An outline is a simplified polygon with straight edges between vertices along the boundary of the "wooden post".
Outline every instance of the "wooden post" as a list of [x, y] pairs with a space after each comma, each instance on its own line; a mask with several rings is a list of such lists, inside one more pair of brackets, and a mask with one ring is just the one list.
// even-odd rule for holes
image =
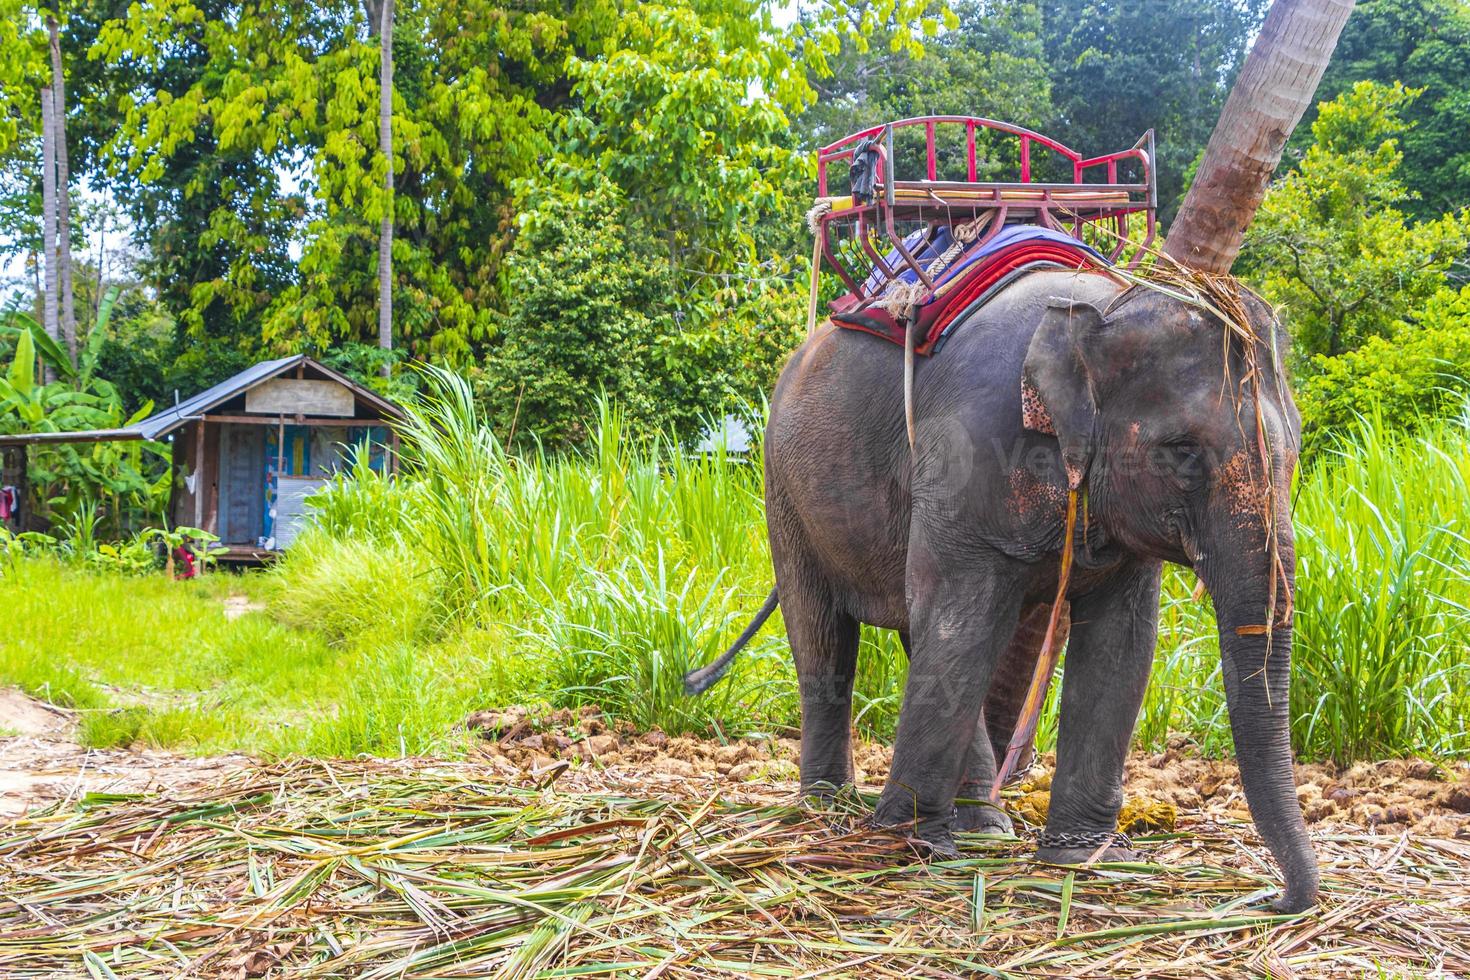
[[277, 516], [272, 521], [272, 529], [270, 538], [276, 542], [276, 551], [280, 550], [277, 538], [278, 529], [276, 522], [279, 516], [280, 492], [281, 482], [285, 467], [285, 414], [280, 414], [279, 419], [277, 454], [277, 463], [275, 471]]
[[178, 505], [180, 478], [182, 470], [180, 458], [181, 450], [181, 444], [179, 438], [173, 438], [169, 444], [169, 493], [163, 522], [165, 530], [170, 530], [178, 524]]
[[12, 521], [14, 531], [19, 533], [31, 530], [41, 530], [32, 519], [29, 496], [28, 473], [28, 447], [23, 445], [6, 446], [0, 452], [0, 486], [14, 486], [17, 494], [18, 518]]
[[34, 513], [31, 505], [29, 475], [29, 445], [22, 445], [19, 452], [18, 480], [16, 484], [21, 508], [21, 530], [29, 530], [40, 531], [44, 530], [38, 514]]
[[194, 527], [203, 529], [204, 516], [205, 470], [204, 463], [205, 441], [205, 427], [202, 420], [193, 422], [195, 432], [193, 465], [194, 477]]

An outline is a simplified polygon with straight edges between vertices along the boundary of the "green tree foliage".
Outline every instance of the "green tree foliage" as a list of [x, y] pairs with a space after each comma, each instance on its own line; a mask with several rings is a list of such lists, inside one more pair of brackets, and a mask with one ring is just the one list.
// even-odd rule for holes
[[[509, 7], [478, 0], [398, 4], [394, 35], [394, 331], [406, 355], [463, 365], [511, 356], [528, 371], [549, 370], [552, 351], [506, 334], [525, 325], [524, 293], [511, 285], [530, 273], [508, 264], [526, 213], [547, 199], [613, 196], [623, 246], [647, 274], [608, 288], [639, 299], [641, 315], [678, 324], [664, 358], [676, 365], [725, 336], [746, 336], [756, 318], [797, 309], [785, 299], [806, 277], [798, 220], [810, 192], [808, 160], [791, 146], [788, 118], [814, 98], [808, 73], [822, 71], [848, 38], [872, 29], [869, 7], [833, 0], [790, 29], [775, 25], [769, 0], [645, 4], [530, 2]], [[141, 5], [91, 7], [71, 20], [69, 49], [90, 52], [74, 88], [95, 110], [83, 153], [108, 179], [150, 245], [149, 272], [189, 342], [180, 345], [180, 365], [198, 371], [280, 350], [326, 351], [373, 337], [376, 230], [387, 202], [377, 148], [377, 50], [363, 9], [351, 0], [309, 5], [218, 0], [163, 0]], [[911, 53], [941, 25], [931, 0], [904, 0], [882, 7], [894, 49]], [[769, 378], [771, 345], [758, 342], [735, 358], [738, 379]], [[731, 381], [698, 385], [711, 397], [732, 391]], [[594, 386], [606, 379], [595, 373], [568, 377]], [[684, 402], [674, 395], [670, 410], [682, 420]], [[568, 431], [549, 417], [546, 431]]]
[[1333, 434], [1350, 431], [1361, 415], [1377, 415], [1387, 427], [1400, 430], [1415, 429], [1421, 421], [1463, 411], [1470, 392], [1470, 286], [1459, 290], [1441, 289], [1412, 319], [1397, 322], [1391, 338], [1372, 336], [1359, 348], [1334, 357], [1315, 357], [1311, 375], [1297, 383], [1297, 400], [1305, 421], [1305, 440], [1308, 453], [1324, 447]]
[[117, 389], [129, 414], [136, 411], [146, 403], [173, 404], [175, 389], [186, 398], [199, 379], [179, 376], [174, 368], [177, 362], [173, 333], [174, 323], [140, 289], [112, 286], [110, 292], [116, 299], [109, 317], [101, 325], [101, 337], [95, 336], [97, 325], [87, 331], [88, 347], [96, 352], [95, 375], [110, 381]]
[[[416, 354], [460, 361], [491, 347], [521, 185], [552, 181], [584, 187], [599, 173], [620, 185], [643, 222], [664, 230], [675, 271], [710, 272], [751, 261], [755, 218], [778, 209], [782, 173], [794, 164], [782, 146], [787, 112], [811, 96], [796, 57], [821, 58], [830, 44], [820, 30], [789, 37], [771, 26], [768, 6], [756, 0], [657, 4], [535, 2], [508, 7], [477, 0], [401, 5], [395, 28], [395, 264], [398, 331]], [[92, 57], [136, 74], [142, 85], [113, 84], [119, 127], [103, 151], [117, 173], [142, 186], [169, 185], [175, 201], [203, 203], [209, 210], [193, 214], [194, 250], [212, 259], [210, 276], [194, 277], [183, 319], [197, 330], [211, 308], [260, 325], [268, 344], [321, 346], [371, 335], [373, 230], [385, 205], [376, 141], [377, 58], [364, 13], [355, 3], [244, 5], [212, 0], [160, 0], [100, 24]], [[225, 170], [189, 171], [190, 160]], [[294, 270], [289, 255], [294, 242], [302, 252]]]
[[233, 58], [218, 58], [236, 5], [220, 0], [201, 0], [196, 4], [167, 3], [126, 6], [100, 2], [68, 4], [62, 42], [70, 101], [78, 108], [69, 124], [73, 171], [106, 192], [125, 213], [141, 251], [136, 272], [146, 280], [176, 325], [175, 355], [205, 343], [227, 359], [234, 350], [242, 360], [259, 344], [262, 308], [290, 284], [294, 273], [288, 250], [307, 205], [304, 196], [285, 182], [295, 160], [288, 146], [269, 154], [214, 130], [210, 114], [219, 104], [209, 99], [226, 85], [244, 87]]
[[[1398, 81], [1423, 93], [1401, 111], [1409, 130], [1402, 136], [1403, 182], [1412, 195], [1403, 208], [1418, 221], [1470, 205], [1470, 92], [1470, 5], [1461, 0], [1370, 0], [1358, 3], [1344, 30], [1331, 63], [1319, 89], [1319, 100], [1332, 100], [1364, 79], [1388, 85]], [[1302, 138], [1301, 153], [1308, 142]]]
[[39, 120], [39, 98], [37, 90], [44, 82], [49, 67], [46, 63], [45, 38], [40, 18], [33, 15], [28, 5], [16, 0], [0, 0], [0, 155], [9, 151], [26, 132], [34, 129]]
[[627, 224], [627, 201], [615, 184], [605, 181], [588, 192], [544, 191], [526, 201], [516, 242], [507, 262], [510, 310], [503, 322], [504, 343], [486, 365], [483, 386], [501, 433], [558, 446], [585, 440], [591, 396], [601, 390], [623, 408], [631, 425], [643, 431], [666, 429], [688, 434], [711, 408], [727, 400], [740, 380], [739, 333], [692, 324], [675, 305], [670, 266], [660, 260], [661, 243]]
[[871, 125], [915, 115], [934, 114], [978, 115], [1039, 127], [1051, 114], [1048, 76], [1042, 60], [1041, 19], [1037, 4], [1012, 0], [963, 0], [950, 5], [955, 17], [953, 29], [942, 32], [916, 53], [899, 43], [905, 34], [899, 24], [885, 23], [869, 37], [850, 37], [826, 66], [830, 74], [813, 71], [809, 81], [820, 96], [796, 121], [798, 134], [806, 148], [814, 148]]
[[1386, 86], [1364, 80], [1331, 102], [1321, 104], [1312, 131], [1315, 142], [1295, 169], [1272, 187], [1249, 232], [1238, 268], [1257, 282], [1266, 298], [1284, 309], [1292, 328], [1299, 364], [1306, 374], [1314, 369], [1313, 355], [1337, 356], [1361, 346], [1369, 337], [1392, 335], [1396, 321], [1411, 315], [1443, 286], [1445, 274], [1470, 242], [1470, 215], [1464, 212], [1414, 224], [1399, 206], [1411, 198], [1399, 175], [1403, 157], [1397, 140], [1407, 127], [1399, 113], [1418, 94], [1397, 84]]
[[40, 90], [49, 75], [46, 33], [41, 18], [30, 14], [31, 7], [16, 0], [0, 0], [0, 256], [41, 251], [41, 153]]
[[[696, 7], [633, 6], [622, 12], [603, 41], [614, 54], [597, 58], [574, 55], [566, 62], [573, 104], [557, 122], [550, 175], [564, 186], [593, 191], [605, 179], [615, 184], [641, 224], [662, 234], [674, 278], [685, 288], [691, 275], [727, 271], [759, 260], [752, 228], [772, 213], [788, 210], [781, 178], [792, 169], [805, 169], [785, 145], [788, 121], [782, 106], [800, 104], [788, 81], [767, 72], [770, 53], [751, 19], [757, 5], [735, 3], [713, 18]], [[776, 86], [776, 98], [750, 99], [752, 84]], [[523, 182], [522, 190], [533, 193], [546, 182], [538, 176]]]
[[1042, 0], [1044, 50], [1051, 77], [1051, 95], [1056, 114], [1045, 130], [1086, 155], [1126, 148], [1148, 128], [1156, 128], [1159, 199], [1166, 218], [1181, 202], [1187, 175], [1206, 144], [1253, 35], [1269, 4], [1264, 0], [1152, 0], [1146, 3], [1093, 0]]

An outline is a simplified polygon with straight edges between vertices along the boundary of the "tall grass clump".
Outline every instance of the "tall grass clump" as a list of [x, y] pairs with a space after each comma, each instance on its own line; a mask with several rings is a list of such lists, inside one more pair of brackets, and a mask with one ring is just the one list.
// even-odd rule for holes
[[430, 551], [443, 578], [447, 608], [457, 614], [484, 608], [515, 574], [519, 526], [500, 511], [513, 464], [489, 425], [482, 419], [467, 381], [449, 372], [431, 368], [425, 370], [431, 394], [410, 412], [402, 426], [404, 462], [416, 485], [416, 509], [405, 517], [404, 535]]
[[1298, 576], [1293, 698], [1294, 740], [1302, 753], [1344, 761], [1418, 752], [1461, 755], [1470, 751], [1465, 719], [1470, 716], [1470, 430], [1462, 420], [1446, 420], [1415, 435], [1396, 435], [1370, 418], [1344, 437], [1323, 461], [1303, 475], [1296, 493]]
[[[699, 699], [682, 694], [682, 673], [714, 657], [737, 635], [771, 586], [759, 461], [719, 452], [692, 456], [671, 439], [630, 437], [620, 412], [602, 400], [589, 443], [580, 452], [509, 454], [481, 415], [465, 380], [432, 367], [425, 372], [426, 394], [401, 426], [403, 470], [395, 479], [362, 466], [312, 498], [317, 521], [278, 570], [273, 608], [292, 624], [314, 624], [339, 645], [374, 647], [412, 635], [429, 648], [456, 646], [461, 635], [473, 635], [495, 662], [516, 661], [528, 686], [518, 696], [566, 706], [593, 702], [635, 724], [678, 732], [741, 733], [791, 728], [797, 721], [795, 686], [777, 624], [767, 628], [720, 686]], [[345, 714], [334, 742], [383, 741], [382, 709], [394, 702], [382, 690]], [[879, 671], [876, 703], [897, 703], [891, 677]], [[381, 666], [423, 690], [425, 679], [403, 677], [408, 666], [393, 655]], [[480, 697], [505, 696], [503, 685], [491, 685]], [[488, 669], [482, 664], [458, 664], [459, 672]]]
[[376, 634], [398, 641], [437, 636], [443, 613], [436, 568], [423, 551], [397, 535], [373, 540], [351, 536], [337, 537], [315, 532], [302, 535], [292, 547], [290, 579], [276, 581], [269, 597], [274, 617], [288, 626], [314, 629], [336, 646]]
[[[592, 571], [583, 586], [546, 612], [525, 635], [551, 665], [552, 703], [571, 707], [596, 702], [606, 711], [643, 729], [657, 727], [671, 733], [718, 731], [742, 733], [763, 727], [772, 717], [778, 701], [794, 707], [793, 685], [780, 679], [780, 671], [743, 670], [698, 699], [683, 692], [682, 675], [720, 655], [725, 638], [743, 628], [746, 616], [738, 589], [721, 585], [720, 576], [704, 577], [696, 567], [674, 577], [661, 554], [651, 566], [635, 555], [610, 572]], [[769, 642], [759, 643], [745, 655], [753, 662], [769, 658]]]

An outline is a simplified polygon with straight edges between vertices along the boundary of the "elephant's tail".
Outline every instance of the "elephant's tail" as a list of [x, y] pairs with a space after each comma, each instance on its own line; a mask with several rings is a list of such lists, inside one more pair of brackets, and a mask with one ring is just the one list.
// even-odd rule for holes
[[721, 656], [710, 664], [687, 673], [684, 678], [684, 688], [686, 695], [697, 695], [702, 693], [722, 678], [738, 654], [761, 628], [778, 605], [778, 591], [773, 587], [762, 606], [742, 633]]

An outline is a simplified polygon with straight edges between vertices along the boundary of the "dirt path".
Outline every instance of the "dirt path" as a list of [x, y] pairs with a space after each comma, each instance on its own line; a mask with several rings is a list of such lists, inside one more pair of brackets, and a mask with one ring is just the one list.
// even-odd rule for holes
[[14, 689], [0, 689], [0, 786], [0, 820], [15, 817], [59, 801], [76, 801], [91, 793], [123, 793], [181, 792], [213, 780], [224, 772], [250, 762], [242, 755], [195, 758], [172, 752], [128, 749], [106, 750], [87, 749], [76, 743], [74, 714], [29, 697]]

